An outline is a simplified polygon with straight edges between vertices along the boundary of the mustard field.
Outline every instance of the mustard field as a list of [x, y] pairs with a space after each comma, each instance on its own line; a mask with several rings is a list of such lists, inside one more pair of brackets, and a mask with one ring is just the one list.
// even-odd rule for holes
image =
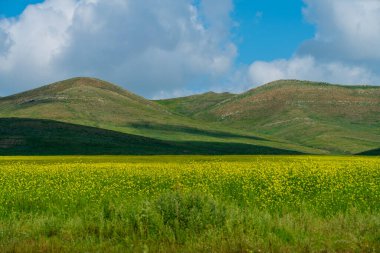
[[288, 156], [226, 156], [214, 157], [192, 156], [109, 157], [0, 157], [0, 252], [380, 252], [380, 158], [348, 157]]

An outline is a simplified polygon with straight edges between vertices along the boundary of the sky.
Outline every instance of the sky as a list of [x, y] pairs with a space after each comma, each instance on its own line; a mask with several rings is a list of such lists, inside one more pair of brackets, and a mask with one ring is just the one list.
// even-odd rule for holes
[[5, 96], [71, 77], [84, 76], [95, 77], [112, 82], [140, 95], [150, 98], [160, 98], [182, 96], [213, 90], [218, 92], [225, 91], [239, 93], [274, 80], [285, 79], [296, 79], [345, 84], [380, 84], [380, 1], [376, 0], [204, 0], [55, 0], [0, 0], [0, 96]]

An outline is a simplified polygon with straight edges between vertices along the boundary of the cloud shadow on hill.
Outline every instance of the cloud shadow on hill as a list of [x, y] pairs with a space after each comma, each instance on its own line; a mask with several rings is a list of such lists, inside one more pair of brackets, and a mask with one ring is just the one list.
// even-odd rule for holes
[[0, 155], [251, 155], [258, 154], [262, 155], [279, 154], [301, 154], [296, 151], [240, 143], [224, 142], [177, 141], [166, 141], [108, 130], [48, 120], [16, 118], [2, 118], [0, 121]]

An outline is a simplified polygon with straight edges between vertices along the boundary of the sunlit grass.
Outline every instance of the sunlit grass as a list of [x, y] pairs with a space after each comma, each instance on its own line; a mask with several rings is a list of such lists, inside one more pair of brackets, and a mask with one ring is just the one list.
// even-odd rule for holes
[[293, 252], [313, 251], [376, 252], [380, 247], [380, 158], [266, 156], [262, 157], [237, 156], [223, 157], [183, 157], [152, 157], [18, 157], [0, 158], [0, 251], [20, 252], [29, 251], [157, 251], [166, 252], [186, 251], [193, 252], [270, 251]]

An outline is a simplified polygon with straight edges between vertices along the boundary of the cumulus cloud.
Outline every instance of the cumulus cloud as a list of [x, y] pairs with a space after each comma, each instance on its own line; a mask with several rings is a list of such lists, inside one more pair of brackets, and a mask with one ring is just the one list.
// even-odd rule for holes
[[303, 43], [291, 59], [285, 59], [268, 62], [253, 62], [249, 69], [249, 76], [252, 84], [256, 85], [279, 79], [301, 79], [349, 84], [363, 83], [370, 84], [380, 84], [380, 71], [379, 67], [380, 61], [380, 27], [380, 1], [374, 0], [304, 0], [306, 5], [303, 11], [305, 18], [310, 22], [316, 26], [316, 32], [314, 38]]
[[200, 5], [191, 0], [148, 0], [144, 1], [128, 0], [47, 0], [41, 4], [31, 5], [17, 18], [0, 20], [0, 86], [3, 93], [9, 93], [35, 87], [42, 84], [74, 76], [94, 76], [114, 82], [143, 95], [152, 96], [165, 92], [189, 89], [189, 85], [208, 85], [220, 79], [230, 71], [236, 54], [236, 47], [230, 40], [229, 30], [231, 25], [230, 14], [233, 8], [232, 0], [201, 0]]
[[316, 81], [324, 81], [332, 83], [357, 84], [371, 84], [378, 80], [379, 80], [378, 76], [367, 69], [363, 67], [349, 65], [336, 62], [317, 62], [313, 56], [305, 56], [303, 57], [296, 57], [288, 60], [284, 59], [267, 62], [257, 61], [252, 64], [249, 69], [249, 76], [252, 84], [258, 85], [276, 80], [285, 79], [296, 79]]
[[312, 54], [317, 57], [335, 60], [352, 61], [369, 61], [373, 60], [380, 61], [380, 49], [378, 46], [380, 42], [380, 1], [376, 0], [304, 0], [307, 5], [303, 12], [307, 20], [317, 26], [317, 33], [313, 39], [304, 43], [300, 49], [298, 54]]
[[0, 48], [0, 83], [2, 92], [10, 90], [16, 90], [31, 87], [39, 82], [43, 82], [53, 80], [58, 71], [53, 68], [52, 64], [55, 56], [60, 53], [60, 49], [64, 46], [66, 34], [65, 33], [69, 25], [72, 18], [76, 2], [68, 0], [60, 0], [54, 1], [50, 0], [42, 4], [31, 6], [18, 18], [6, 19], [0, 20], [0, 31], [3, 35], [2, 41], [6, 43], [6, 47]]

